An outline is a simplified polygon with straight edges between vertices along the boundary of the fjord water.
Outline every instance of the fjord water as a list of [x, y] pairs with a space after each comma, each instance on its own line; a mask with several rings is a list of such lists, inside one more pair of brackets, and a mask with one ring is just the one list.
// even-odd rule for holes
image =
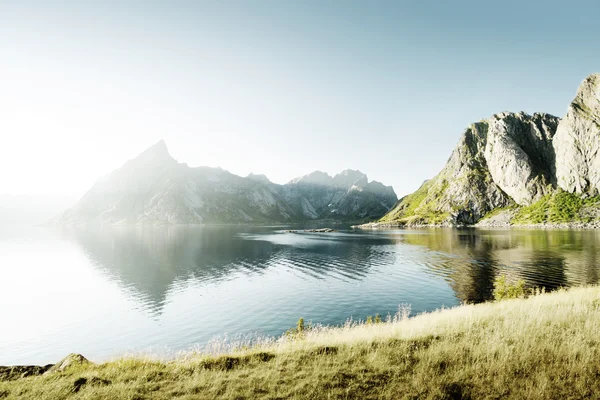
[[78, 352], [97, 362], [130, 353], [148, 352], [167, 355], [205, 345], [216, 337], [252, 337], [256, 335], [280, 335], [300, 318], [322, 324], [341, 324], [349, 318], [364, 319], [367, 315], [395, 313], [400, 304], [409, 304], [413, 314], [468, 302], [490, 300], [494, 276], [505, 273], [511, 279], [524, 278], [528, 286], [543, 286], [549, 289], [597, 283], [599, 275], [600, 231], [432, 229], [359, 231], [343, 230], [333, 233], [312, 233], [308, 232], [288, 233], [281, 227], [220, 226], [181, 227], [27, 228], [5, 227], [0, 229], [0, 365], [30, 363], [41, 364], [55, 362], [70, 352]]

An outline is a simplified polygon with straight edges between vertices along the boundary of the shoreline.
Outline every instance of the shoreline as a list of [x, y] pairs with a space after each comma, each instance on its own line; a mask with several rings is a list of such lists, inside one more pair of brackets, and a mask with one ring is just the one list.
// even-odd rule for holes
[[477, 229], [527, 229], [550, 230], [600, 230], [600, 222], [588, 223], [577, 222], [553, 224], [499, 224], [495, 223], [487, 224], [481, 221], [476, 224], [469, 225], [435, 224], [419, 224], [413, 225], [396, 222], [370, 223], [350, 226], [353, 229], [390, 229], [394, 228], [403, 229], [442, 228], [462, 229], [466, 228]]
[[1, 373], [6, 367], [0, 369], [0, 397], [8, 399], [65, 399], [69, 398], [154, 399], [189, 398], [211, 399], [336, 398], [363, 399], [430, 398], [533, 398], [589, 398], [600, 390], [597, 332], [600, 328], [600, 286], [562, 290], [521, 298], [443, 309], [410, 317], [404, 315], [379, 323], [366, 323], [337, 327], [297, 328], [284, 340], [218, 355], [188, 354], [172, 361], [161, 361], [145, 358], [123, 358], [97, 365], [78, 354], [72, 354], [53, 366], [40, 367], [40, 373], [17, 371], [13, 375]]

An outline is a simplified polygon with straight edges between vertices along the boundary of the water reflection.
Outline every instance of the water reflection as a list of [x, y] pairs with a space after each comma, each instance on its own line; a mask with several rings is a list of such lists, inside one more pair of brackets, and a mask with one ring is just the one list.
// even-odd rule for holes
[[[463, 230], [433, 229], [406, 231], [351, 232], [330, 234], [289, 233], [271, 228], [222, 226], [218, 227], [162, 227], [90, 229], [78, 228], [66, 230], [65, 235], [78, 243], [95, 265], [133, 294], [143, 308], [159, 314], [167, 301], [169, 291], [183, 290], [191, 282], [198, 285], [211, 284], [237, 276], [260, 274], [270, 268], [292, 271], [300, 279], [339, 279], [348, 281], [364, 279], [380, 267], [396, 265], [400, 271], [408, 264], [418, 266], [428, 273], [445, 279], [459, 302], [477, 303], [491, 299], [494, 279], [499, 274], [505, 274], [511, 279], [524, 279], [529, 287], [544, 287], [548, 290], [580, 284], [598, 283], [597, 260], [599, 233], [592, 231]], [[416, 279], [400, 274], [389, 279]], [[407, 251], [406, 244], [413, 250]]]
[[463, 302], [480, 302], [491, 298], [494, 278], [500, 274], [508, 274], [509, 280], [524, 279], [528, 286], [556, 287], [599, 283], [598, 259], [600, 231], [463, 230], [439, 229], [370, 231], [325, 233], [287, 233], [281, 228], [234, 226], [217, 227], [71, 228], [60, 232], [41, 230], [0, 232], [0, 304], [6, 304], [3, 320], [10, 329], [0, 330], [0, 352], [7, 363], [52, 363], [69, 352], [76, 351], [101, 360], [123, 352], [142, 351], [157, 346], [177, 350], [205, 344], [217, 335], [280, 335], [301, 317], [316, 323], [341, 324], [348, 318], [363, 319], [368, 315], [394, 313], [402, 303], [409, 303], [415, 313], [453, 306]]
[[414, 245], [423, 246], [438, 253], [438, 257], [432, 257], [428, 254], [424, 254], [427, 268], [437, 275], [445, 276], [454, 291], [457, 298], [462, 302], [474, 303], [489, 300], [492, 296], [493, 282], [498, 270], [499, 261], [496, 255], [496, 250], [506, 247], [505, 243], [495, 241], [490, 238], [479, 235], [477, 231], [471, 230], [460, 230], [436, 229], [430, 230], [418, 231], [414, 234], [404, 236], [405, 242]]
[[544, 287], [548, 290], [576, 285], [593, 284], [598, 283], [598, 244], [600, 240], [600, 233], [595, 231], [525, 230], [483, 230], [467, 229], [461, 230], [439, 229], [414, 231], [403, 236], [403, 242], [424, 247], [436, 253], [442, 252], [443, 257], [428, 256], [427, 268], [436, 273], [447, 275], [458, 299], [465, 302], [481, 302], [491, 298], [494, 278], [499, 274], [504, 274], [515, 280], [522, 278], [529, 287]]
[[143, 308], [159, 314], [167, 301], [169, 290], [184, 290], [187, 283], [212, 284], [231, 278], [235, 274], [261, 274], [266, 268], [287, 268], [298, 272], [300, 277], [305, 276], [317, 279], [331, 278], [349, 280], [363, 279], [374, 266], [394, 264], [396, 254], [382, 249], [382, 245], [393, 244], [392, 240], [384, 237], [351, 235], [340, 233], [327, 236], [307, 233], [292, 234], [267, 228], [224, 226], [202, 227], [115, 227], [93, 228], [77, 227], [65, 229], [62, 233], [79, 244], [92, 263], [125, 288], [132, 291]]
[[[264, 260], [268, 259], [273, 250], [273, 244], [266, 242], [252, 243], [235, 237], [231, 230], [226, 227], [208, 230], [183, 227], [146, 227], [142, 228], [116, 227], [106, 227], [101, 229], [87, 228], [75, 228], [65, 231], [65, 235], [74, 240], [81, 246], [94, 265], [102, 269], [110, 278], [114, 279], [126, 288], [132, 290], [144, 308], [159, 312], [167, 300], [167, 293], [172, 287], [191, 279], [202, 281], [224, 279], [235, 270], [242, 268], [254, 273], [264, 267]], [[242, 262], [248, 256], [257, 261], [252, 264]]]

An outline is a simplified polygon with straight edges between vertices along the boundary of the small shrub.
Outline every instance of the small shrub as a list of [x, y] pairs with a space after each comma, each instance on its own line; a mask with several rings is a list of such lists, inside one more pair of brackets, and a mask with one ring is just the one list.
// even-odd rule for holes
[[525, 282], [523, 279], [519, 279], [515, 284], [509, 284], [506, 279], [506, 276], [502, 275], [496, 278], [494, 282], [494, 286], [493, 295], [496, 301], [508, 299], [521, 298], [525, 298]]
[[285, 336], [289, 337], [293, 339], [302, 339], [304, 336], [305, 332], [311, 329], [310, 323], [308, 326], [305, 323], [303, 318], [300, 318], [297, 323], [295, 328], [291, 328], [289, 329], [285, 332]]

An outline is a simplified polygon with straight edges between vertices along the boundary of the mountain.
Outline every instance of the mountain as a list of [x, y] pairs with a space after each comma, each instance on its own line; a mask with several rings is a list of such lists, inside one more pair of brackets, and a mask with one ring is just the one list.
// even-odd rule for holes
[[352, 219], [359, 219], [370, 218], [378, 214], [383, 215], [398, 201], [396, 195], [392, 188], [375, 181], [369, 182], [366, 175], [359, 171], [345, 170], [332, 178], [328, 174], [318, 171], [293, 180], [283, 186], [283, 195], [287, 203], [291, 205], [296, 209], [301, 209], [304, 216], [313, 219], [324, 218], [334, 218], [341, 216]]
[[347, 170], [333, 177], [318, 171], [281, 185], [270, 182], [266, 176], [250, 174], [246, 177], [237, 176], [219, 168], [200, 167], [192, 168], [175, 160], [169, 153], [165, 141], [160, 141], [110, 174], [96, 182], [80, 201], [54, 221], [61, 224], [103, 223], [108, 224], [181, 224], [298, 222], [323, 219], [356, 221], [380, 218], [398, 201], [392, 188], [375, 181], [369, 182], [366, 175], [358, 171]]
[[514, 224], [570, 223], [600, 224], [600, 213], [593, 211], [600, 208], [600, 198], [596, 198], [600, 189], [600, 74], [594, 74], [585, 79], [563, 119], [544, 113], [533, 114], [504, 112], [470, 125], [462, 135], [446, 165], [438, 175], [424, 183], [416, 192], [404, 197], [379, 221], [384, 224], [405, 225], [470, 225], [495, 214], [502, 214], [499, 225]]

